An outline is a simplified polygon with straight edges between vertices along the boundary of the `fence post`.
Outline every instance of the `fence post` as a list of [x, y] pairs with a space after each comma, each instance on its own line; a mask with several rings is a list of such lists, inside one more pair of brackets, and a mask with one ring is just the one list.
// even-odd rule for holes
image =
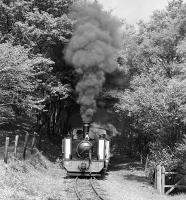
[[23, 153], [23, 158], [25, 161], [26, 154], [26, 150], [28, 142], [29, 135], [28, 131], [25, 136], [25, 139]]
[[5, 146], [4, 160], [5, 163], [7, 163], [8, 159], [8, 151], [9, 141], [9, 137], [6, 137]]
[[36, 140], [36, 136], [37, 134], [38, 133], [34, 132], [32, 140], [31, 149], [31, 154], [33, 154], [33, 149], [35, 145]]
[[145, 168], [145, 173], [147, 171], [148, 163], [148, 153], [146, 157]]
[[154, 188], [157, 189], [157, 167], [155, 167], [154, 172]]
[[15, 140], [14, 153], [15, 158], [17, 155], [17, 149], [18, 143], [19, 135], [17, 135], [15, 136]]
[[161, 177], [162, 181], [161, 185], [162, 184], [161, 194], [164, 194], [165, 192], [165, 168], [163, 165], [161, 171]]
[[143, 154], [141, 150], [140, 157], [140, 162], [142, 166], [143, 164]]
[[161, 177], [162, 173], [161, 175], [161, 165], [158, 165], [157, 168], [157, 189], [159, 194], [160, 194], [162, 193], [161, 188], [162, 190], [162, 186], [161, 183], [162, 185]]
[[41, 149], [41, 133], [42, 132], [38, 133], [38, 142], [37, 143], [38, 149]]

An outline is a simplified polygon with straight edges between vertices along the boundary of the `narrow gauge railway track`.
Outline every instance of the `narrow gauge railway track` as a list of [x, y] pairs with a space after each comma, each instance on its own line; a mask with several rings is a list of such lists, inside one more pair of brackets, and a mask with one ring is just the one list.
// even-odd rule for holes
[[77, 177], [75, 181], [74, 188], [75, 192], [77, 196], [78, 200], [106, 200], [101, 196], [100, 192], [101, 194], [100, 188], [97, 188], [96, 183], [95, 184], [96, 179], [95, 178], [85, 179], [80, 179]]

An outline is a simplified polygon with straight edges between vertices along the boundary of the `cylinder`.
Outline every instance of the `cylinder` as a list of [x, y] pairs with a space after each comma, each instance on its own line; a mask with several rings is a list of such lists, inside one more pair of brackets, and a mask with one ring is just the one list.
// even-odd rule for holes
[[88, 123], [84, 123], [83, 126], [83, 135], [85, 139], [86, 134], [90, 133], [89, 132], [89, 128], [90, 124]]

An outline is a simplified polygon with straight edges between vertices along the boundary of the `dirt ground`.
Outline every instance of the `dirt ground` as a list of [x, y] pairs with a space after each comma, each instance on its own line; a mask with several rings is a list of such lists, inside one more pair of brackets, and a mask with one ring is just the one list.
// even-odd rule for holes
[[157, 192], [150, 183], [148, 179], [147, 179], [144, 171], [140, 166], [140, 164], [136, 162], [131, 162], [133, 163], [124, 163], [116, 164], [108, 171], [108, 175], [102, 180], [99, 181], [100, 185], [105, 191], [108, 195], [109, 200], [185, 200], [186, 198], [186, 194], [178, 194], [173, 196], [159, 195]]

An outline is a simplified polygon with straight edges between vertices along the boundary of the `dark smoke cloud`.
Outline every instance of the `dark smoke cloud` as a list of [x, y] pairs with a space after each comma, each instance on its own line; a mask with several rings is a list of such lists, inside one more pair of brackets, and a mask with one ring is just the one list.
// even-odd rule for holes
[[102, 10], [102, 6], [96, 2], [92, 3], [84, 2], [80, 4], [75, 4], [72, 8], [72, 15], [76, 20], [74, 33], [67, 47], [65, 57], [66, 61], [70, 63], [74, 66], [77, 73], [81, 75], [81, 78], [76, 87], [76, 91], [79, 93], [78, 102], [81, 107], [81, 114], [83, 121], [91, 121], [92, 117], [96, 110], [96, 98], [100, 92], [105, 81], [105, 74], [110, 73], [116, 70], [117, 66], [117, 62], [114, 58], [115, 53], [120, 44], [120, 38], [118, 32], [120, 26], [120, 22], [108, 12]]

